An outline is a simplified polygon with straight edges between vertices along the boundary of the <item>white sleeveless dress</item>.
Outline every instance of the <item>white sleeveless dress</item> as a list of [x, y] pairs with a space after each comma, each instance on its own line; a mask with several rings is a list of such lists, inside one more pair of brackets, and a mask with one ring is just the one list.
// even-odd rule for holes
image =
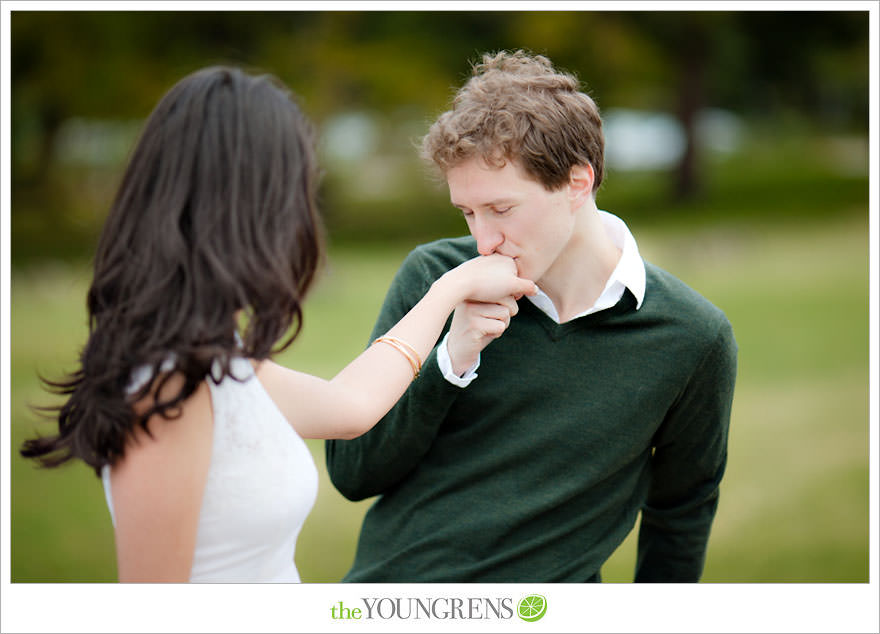
[[[209, 380], [214, 419], [212, 456], [200, 513], [193, 563], [190, 582], [300, 582], [294, 559], [296, 540], [317, 495], [318, 473], [308, 447], [287, 421], [258, 380], [249, 361], [243, 358], [235, 358], [231, 365], [232, 372], [241, 382], [226, 376], [218, 386]], [[115, 526], [109, 467], [104, 467], [102, 477], [107, 503]], [[131, 390], [149, 377], [142, 375], [133, 377]]]

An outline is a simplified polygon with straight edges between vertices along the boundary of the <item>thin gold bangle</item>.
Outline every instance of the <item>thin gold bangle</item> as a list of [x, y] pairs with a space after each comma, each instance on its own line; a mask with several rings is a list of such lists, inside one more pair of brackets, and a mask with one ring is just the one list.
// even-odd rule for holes
[[394, 348], [406, 358], [410, 364], [413, 372], [413, 380], [419, 376], [420, 366], [417, 360], [413, 358], [410, 352], [403, 346], [402, 342], [393, 338], [383, 338], [376, 339], [375, 343], [384, 343], [389, 345]]
[[409, 344], [398, 338], [390, 336], [384, 336], [376, 339], [373, 343], [384, 343], [393, 347], [401, 353], [409, 362], [413, 371], [413, 380], [419, 377], [422, 362], [416, 350]]
[[390, 336], [384, 336], [377, 339], [376, 342], [385, 343], [390, 345], [396, 349], [407, 358], [412, 368], [414, 376], [413, 379], [417, 378], [420, 372], [422, 363], [417, 353], [414, 348], [402, 340], [398, 338]]
[[417, 362], [417, 367], [420, 371], [422, 362], [418, 353], [415, 348], [405, 341], [396, 337], [390, 337], [386, 336], [387, 339], [392, 340], [405, 347], [410, 353], [412, 358], [414, 358]]

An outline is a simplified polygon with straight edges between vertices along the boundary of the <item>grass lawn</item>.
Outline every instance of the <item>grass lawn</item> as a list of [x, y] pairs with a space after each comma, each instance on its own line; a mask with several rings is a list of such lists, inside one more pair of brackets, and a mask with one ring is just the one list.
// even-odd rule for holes
[[[731, 429], [728, 467], [703, 579], [710, 582], [868, 582], [868, 222], [857, 208], [851, 214], [798, 223], [763, 225], [756, 221], [704, 226], [688, 232], [632, 227], [644, 257], [679, 276], [727, 312], [740, 347], [739, 372]], [[46, 266], [13, 270], [11, 296], [11, 444], [11, 561], [12, 581], [115, 581], [113, 535], [99, 480], [81, 464], [50, 471], [36, 469], [16, 454], [22, 440], [42, 428], [27, 405], [52, 402], [39, 387], [37, 372], [52, 378], [72, 368], [86, 332], [84, 299], [89, 277], [86, 267]], [[281, 363], [330, 378], [364, 347], [387, 286], [408, 249], [394, 246], [368, 249], [331, 248], [328, 268], [308, 302], [303, 335], [280, 359]], [[309, 441], [321, 475], [319, 499], [302, 532], [297, 549], [297, 562], [304, 582], [337, 582], [352, 562], [360, 521], [370, 502], [348, 503], [331, 485], [324, 470], [323, 444]], [[602, 570], [606, 581], [630, 581], [635, 557], [635, 531]]]

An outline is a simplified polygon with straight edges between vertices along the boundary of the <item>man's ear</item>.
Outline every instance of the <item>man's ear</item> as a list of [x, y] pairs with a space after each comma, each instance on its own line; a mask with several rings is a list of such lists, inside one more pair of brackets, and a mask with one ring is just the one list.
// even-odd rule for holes
[[578, 207], [584, 203], [592, 194], [595, 175], [593, 168], [588, 162], [586, 164], [573, 166], [570, 171], [568, 187], [569, 197], [572, 203], [573, 207]]

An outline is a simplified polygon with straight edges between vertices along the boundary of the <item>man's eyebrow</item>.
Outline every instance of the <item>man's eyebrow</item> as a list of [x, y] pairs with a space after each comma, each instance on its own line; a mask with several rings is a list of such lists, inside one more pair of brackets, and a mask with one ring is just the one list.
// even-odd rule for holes
[[510, 204], [514, 204], [514, 199], [510, 197], [501, 197], [503, 198], [498, 198], [488, 202], [483, 205], [489, 207], [494, 207], [502, 205]]
[[[479, 207], [496, 207], [502, 205], [510, 204], [514, 204], [515, 200], [510, 197], [501, 197], [477, 205]], [[470, 208], [465, 205], [459, 204], [454, 201], [450, 201], [453, 206], [461, 209]]]

